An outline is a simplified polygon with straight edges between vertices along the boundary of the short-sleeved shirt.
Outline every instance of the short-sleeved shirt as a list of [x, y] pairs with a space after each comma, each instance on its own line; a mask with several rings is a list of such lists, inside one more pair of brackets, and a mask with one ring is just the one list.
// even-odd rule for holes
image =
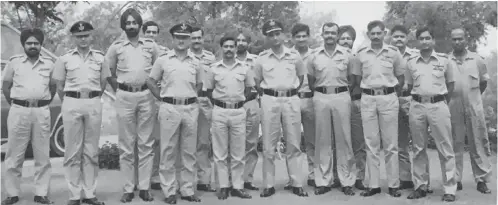
[[108, 63], [110, 68], [116, 68], [117, 80], [118, 82], [134, 86], [139, 86], [144, 85], [152, 67], [160, 52], [157, 44], [153, 40], [145, 38], [140, 38], [138, 42], [138, 46], [134, 47], [128, 39], [124, 40], [118, 40], [112, 44], [106, 54], [106, 60]]
[[271, 48], [260, 53], [259, 56], [253, 64], [254, 68], [253, 69], [257, 82], [261, 81], [260, 88], [279, 90], [284, 90], [297, 89], [300, 83], [298, 76], [302, 76], [307, 75], [307, 71], [301, 58], [298, 52], [287, 47], [283, 46], [283, 51], [279, 56], [273, 52]]
[[109, 67], [106, 63], [104, 54], [100, 51], [91, 49], [86, 56], [82, 56], [77, 49], [73, 49], [58, 59], [55, 64], [52, 78], [56, 80], [65, 81], [64, 91], [80, 91], [84, 90], [97, 91], [101, 90], [101, 82], [110, 76], [110, 72]]
[[463, 57], [463, 61], [458, 60], [451, 52], [449, 56], [450, 60], [454, 62], [456, 66], [455, 73], [454, 71], [456, 82], [455, 80], [454, 96], [468, 96], [468, 92], [475, 91], [480, 92], [480, 82], [487, 81], [490, 79], [484, 59], [476, 53], [467, 50], [467, 54]]
[[210, 70], [207, 74], [206, 81], [206, 89], [214, 89], [212, 94], [213, 98], [225, 102], [236, 103], [241, 101], [245, 101], [244, 91], [246, 87], [251, 87], [255, 86], [254, 76], [253, 75], [250, 66], [244, 62], [237, 60], [233, 66], [224, 65], [223, 60], [212, 64]]
[[[404, 54], [403, 52], [402, 55], [402, 56], [405, 61], [408, 61], [410, 58], [416, 56], [414, 55], [419, 55], [420, 53], [418, 49], [414, 49], [407, 47], [406, 46]], [[408, 89], [407, 88], [407, 84], [405, 83], [403, 87], [404, 90]], [[408, 76], [407, 75], [408, 70], [406, 70], [405, 73], [405, 80]]]
[[[303, 82], [301, 87], [299, 91], [300, 92], [311, 92], [310, 88], [309, 87], [308, 80], [308, 76], [306, 75], [304, 75]], [[301, 55], [300, 53], [302, 60], [306, 67], [306, 63], [308, 60], [312, 55], [315, 51], [315, 49], [309, 48], [308, 47], [308, 51], [305, 53]], [[294, 47], [293, 49], [298, 53], [300, 52]], [[309, 71], [308, 69], [308, 73], [309, 75]]]
[[391, 45], [383, 44], [382, 49], [377, 53], [372, 49], [370, 45], [360, 48], [356, 55], [356, 61], [353, 67], [352, 74], [362, 76], [362, 80], [359, 87], [366, 89], [389, 87], [393, 87], [398, 84], [397, 76], [405, 75], [406, 67], [406, 61], [402, 58], [401, 54], [397, 48]]
[[455, 82], [454, 71], [455, 67], [454, 63], [449, 60], [446, 54], [432, 52], [432, 53], [427, 63], [420, 55], [410, 58], [407, 64], [408, 70], [407, 78], [406, 80], [407, 84], [413, 85], [413, 90], [412, 88], [411, 95], [416, 94], [424, 96], [429, 96], [442, 95], [447, 94], [448, 90], [447, 89], [446, 83]]
[[[244, 59], [241, 59], [237, 54], [237, 58], [236, 59], [247, 64], [253, 73], [253, 75], [252, 75], [254, 78], [254, 72], [252, 70], [254, 67], [253, 65], [258, 56], [250, 53], [246, 52], [246, 55]], [[251, 92], [256, 93], [258, 92], [256, 90], [253, 86], [251, 89]]]
[[11, 90], [11, 98], [21, 100], [50, 100], [51, 96], [49, 88], [50, 81], [50, 77], [53, 71], [54, 64], [51, 58], [42, 56], [41, 55], [33, 65], [25, 54], [23, 55], [18, 55], [11, 57], [3, 72], [3, 81], [8, 81], [13, 82]]
[[333, 87], [349, 86], [348, 77], [351, 73], [351, 69], [353, 65], [354, 57], [348, 50], [347, 48], [341, 46], [337, 46], [333, 53], [328, 53], [324, 47], [320, 47], [315, 50], [314, 54], [308, 59], [307, 63], [308, 73], [316, 79], [315, 83], [315, 87], [324, 87], [335, 86]]
[[[203, 76], [206, 77], [210, 67], [210, 65], [216, 61], [215, 55], [211, 52], [203, 49], [200, 55], [198, 55], [194, 53], [190, 50], [194, 55], [196, 59], [200, 61], [202, 69], [204, 73]], [[204, 91], [206, 91], [207, 89], [204, 85], [202, 89]], [[205, 83], [204, 84], [205, 86]]]
[[200, 62], [194, 57], [193, 53], [189, 51], [186, 57], [181, 60], [175, 51], [171, 51], [161, 56], [160, 56], [154, 64], [149, 77], [160, 82], [161, 86], [160, 97], [175, 97], [180, 98], [193, 97], [197, 97], [196, 85], [203, 82], [203, 74]]

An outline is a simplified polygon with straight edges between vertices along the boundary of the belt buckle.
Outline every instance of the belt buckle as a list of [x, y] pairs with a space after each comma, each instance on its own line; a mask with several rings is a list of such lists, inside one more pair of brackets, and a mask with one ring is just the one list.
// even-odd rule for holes
[[225, 103], [225, 107], [229, 109], [235, 109], [236, 104], [234, 103], [229, 103], [231, 104]]
[[431, 103], [432, 101], [432, 97], [425, 96], [421, 96], [421, 103]]
[[372, 89], [374, 91], [374, 95], [384, 95], [385, 91], [384, 93], [384, 88], [376, 88]]
[[286, 97], [287, 95], [287, 91], [276, 91], [277, 93], [277, 97]]
[[140, 91], [141, 87], [133, 86], [131, 88], [132, 92], [136, 92]]
[[28, 102], [28, 107], [38, 107], [39, 101], [37, 100], [30, 100], [26, 101]]
[[90, 98], [90, 92], [92, 91], [88, 90], [84, 89], [85, 90], [80, 90], [79, 94], [80, 96], [78, 97], [83, 98]]

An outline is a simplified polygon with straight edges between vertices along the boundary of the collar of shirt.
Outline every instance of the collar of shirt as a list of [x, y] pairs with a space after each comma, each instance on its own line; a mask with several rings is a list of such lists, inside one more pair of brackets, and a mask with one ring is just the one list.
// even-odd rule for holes
[[[37, 62], [47, 63], [45, 62], [49, 59], [46, 59], [40, 54], [37, 60], [33, 65], [34, 66], [35, 66], [39, 63]], [[21, 58], [21, 62], [24, 63], [30, 58], [25, 54], [22, 54]]]
[[308, 48], [307, 52], [302, 55], [300, 53], [294, 45], [291, 49], [295, 51], [301, 55], [302, 59], [304, 59], [308, 57], [313, 51], [313, 49], [309, 47]]
[[341, 46], [338, 46], [338, 44], [332, 54], [330, 54], [326, 51], [324, 46], [322, 46], [318, 48], [317, 47], [316, 53], [319, 54], [317, 53], [322, 53], [322, 52], [326, 55], [330, 57], [336, 56], [334, 55], [338, 52], [342, 54], [347, 54], [348, 52], [346, 48]]
[[[379, 53], [382, 53], [384, 51], [388, 51], [388, 49], [389, 45], [385, 43], [383, 43], [382, 47]], [[370, 46], [372, 45], [370, 43], [367, 47], [366, 53], [367, 52], [371, 51], [375, 53], [374, 49]]]
[[250, 53], [246, 51], [246, 54], [244, 59], [240, 59], [239, 57], [241, 56], [237, 55], [236, 57], [236, 61], [237, 60], [241, 61], [254, 60], [256, 56], [251, 54]]
[[[126, 38], [123, 43], [123, 45], [131, 44], [131, 41], [127, 38]], [[139, 43], [144, 44], [145, 39], [141, 38], [139, 38], [138, 41]]]
[[235, 59], [235, 63], [231, 66], [229, 66], [225, 64], [224, 64], [223, 60], [220, 60], [216, 65], [216, 67], [220, 67], [221, 66], [225, 68], [230, 68], [230, 70], [232, 70], [236, 68], [237, 66], [242, 65], [242, 61], [241, 61], [237, 59]]
[[285, 47], [287, 46], [281, 45], [283, 47], [283, 51], [281, 56], [279, 56], [273, 51], [274, 50], [270, 48], [269, 51], [269, 55], [267, 56], [272, 56], [272, 55], [276, 57], [277, 59], [281, 59], [287, 55], [290, 55], [292, 51], [292, 49]]
[[[475, 56], [475, 54], [466, 49], [466, 53], [464, 59], [464, 61], [470, 60], [474, 60], [473, 59], [478, 57], [479, 56]], [[455, 56], [453, 51], [451, 51], [451, 53], [449, 55], [451, 59], [455, 61], [457, 60], [456, 56]]]
[[[437, 53], [433, 50], [429, 58], [429, 63], [431, 59], [435, 59], [439, 62], [441, 61], [440, 57], [435, 54]], [[416, 60], [416, 62], [419, 62], [420, 60], [424, 61], [423, 57], [421, 56], [423, 55], [419, 55]]]
[[407, 54], [409, 58], [410, 57], [416, 55], [416, 54], [418, 51], [418, 50], [407, 47], [406, 46], [405, 51], [406, 52], [402, 53], [403, 58], [404, 57], [405, 57]]
[[[68, 52], [72, 55], [74, 55], [76, 52], [79, 56], [80, 54], [77, 48], [75, 48], [69, 51], [71, 52]], [[95, 54], [93, 53], [97, 51], [93, 49], [89, 49], [88, 56], [92, 56]]]
[[[168, 52], [167, 56], [169, 57], [167, 58], [178, 57], [176, 51], [174, 50], [170, 51], [172, 52]], [[196, 59], [195, 54], [189, 50], [187, 50], [187, 56], [185, 57], [188, 57], [192, 59]]]

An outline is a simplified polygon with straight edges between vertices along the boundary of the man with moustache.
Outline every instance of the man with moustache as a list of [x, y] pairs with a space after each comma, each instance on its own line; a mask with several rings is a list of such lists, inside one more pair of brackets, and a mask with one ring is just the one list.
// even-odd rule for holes
[[490, 194], [491, 190], [485, 184], [491, 181], [492, 171], [488, 137], [482, 101], [482, 94], [486, 89], [489, 76], [485, 62], [479, 55], [466, 49], [467, 43], [466, 30], [463, 28], [455, 28], [451, 32], [453, 51], [450, 55], [450, 59], [456, 64], [455, 75], [455, 90], [451, 96], [452, 98], [449, 104], [453, 131], [453, 141], [456, 158], [456, 164], [457, 170], [456, 174], [457, 190], [462, 190], [463, 156], [466, 136], [468, 140], [471, 164], [474, 177], [477, 184], [477, 190], [484, 194]]
[[384, 37], [386, 35], [385, 26], [381, 21], [376, 20], [370, 22], [367, 26], [367, 32], [370, 40], [370, 44], [358, 50], [352, 74], [354, 75], [353, 85], [354, 89], [361, 89], [363, 93], [361, 99], [361, 114], [365, 137], [367, 156], [368, 188], [360, 194], [366, 197], [381, 193], [380, 182], [380, 154], [381, 148], [380, 143], [382, 142], [385, 155], [386, 171], [388, 178], [389, 195], [400, 198], [399, 183], [398, 144], [398, 122], [399, 102], [396, 94], [404, 84], [404, 75], [406, 67], [406, 62], [402, 57], [397, 48], [383, 43]]
[[[161, 152], [160, 173], [161, 187], [166, 198], [164, 202], [170, 204], [176, 204], [176, 194], [179, 187], [181, 199], [192, 202], [201, 202], [200, 198], [194, 195], [195, 172], [197, 136], [197, 121], [199, 113], [199, 106], [197, 102], [197, 95], [203, 85], [203, 70], [202, 65], [192, 52], [189, 51], [190, 41], [190, 35], [192, 31], [192, 27], [187, 24], [177, 24], [170, 29], [170, 33], [173, 38], [174, 50], [164, 54], [155, 62], [147, 82], [148, 87], [156, 98], [162, 100], [159, 110], [159, 115], [161, 138], [160, 144]], [[177, 170], [176, 165], [181, 164], [180, 179], [177, 179]], [[158, 81], [161, 81], [161, 88], [157, 87]], [[181, 159], [181, 163], [176, 162]]]
[[[213, 161], [210, 129], [211, 121], [211, 114], [213, 106], [208, 97], [207, 96], [207, 88], [202, 88], [198, 95], [198, 99], [200, 108], [198, 122], [197, 137], [198, 135], [197, 146], [197, 150], [196, 154], [197, 158], [197, 177], [198, 175], [197, 191], [214, 192], [217, 191], [211, 187], [212, 165]], [[191, 37], [192, 43], [190, 50], [201, 63], [204, 70], [204, 75], [205, 77], [211, 63], [215, 62], [215, 56], [209, 51], [203, 49], [204, 37], [204, 31], [198, 27], [193, 27]]]
[[430, 127], [432, 136], [438, 149], [442, 171], [443, 187], [445, 193], [442, 198], [442, 201], [449, 202], [455, 201], [456, 183], [456, 178], [455, 155], [453, 149], [452, 141], [450, 112], [447, 102], [451, 99], [455, 81], [455, 76], [454, 74], [456, 65], [449, 59], [446, 54], [436, 53], [434, 49], [435, 42], [433, 32], [425, 27], [416, 30], [416, 37], [419, 42], [420, 48], [420, 54], [414, 56], [409, 59], [406, 76], [407, 78], [408, 90], [412, 96], [409, 112], [409, 124], [413, 142], [413, 171], [412, 169], [415, 190], [406, 198], [411, 199], [416, 199], [425, 197], [427, 192], [426, 189], [429, 179], [429, 175], [426, 171], [429, 162], [427, 154], [428, 128]]
[[301, 119], [300, 100], [296, 94], [302, 85], [304, 76], [307, 74], [306, 69], [297, 51], [288, 48], [283, 45], [284, 35], [282, 32], [283, 26], [281, 23], [272, 19], [263, 24], [262, 31], [271, 47], [259, 54], [258, 58], [253, 65], [256, 79], [256, 85], [258, 90], [262, 90], [261, 102], [262, 112], [263, 152], [263, 185], [264, 189], [260, 195], [262, 197], [268, 197], [275, 194], [275, 151], [280, 132], [283, 131], [283, 135], [287, 143], [286, 148], [286, 152], [288, 163], [288, 167], [292, 182], [292, 193], [299, 196], [304, 197], [309, 196], [302, 187], [302, 175], [299, 162], [301, 134]]
[[[95, 196], [96, 188], [97, 184], [96, 179], [99, 169], [98, 162], [98, 158], [100, 131], [102, 119], [102, 110], [101, 97], [106, 85], [106, 80], [110, 75], [109, 67], [104, 60], [104, 53], [90, 48], [90, 44], [92, 37], [93, 26], [89, 23], [84, 21], [77, 21], [70, 29], [77, 47], [71, 50], [56, 61], [54, 71], [52, 78], [58, 83], [58, 95], [62, 101], [62, 115], [66, 148], [64, 156], [64, 166], [70, 194], [70, 199], [67, 205], [78, 205], [81, 201], [88, 204], [103, 205]], [[81, 194], [82, 190], [84, 194], [83, 200]]]
[[40, 53], [44, 39], [44, 34], [39, 28], [24, 29], [20, 35], [20, 42], [24, 49], [25, 54], [12, 56], [7, 64], [3, 73], [3, 81], [2, 90], [6, 100], [11, 106], [7, 117], [8, 143], [5, 159], [5, 173], [3, 182], [7, 197], [2, 201], [2, 205], [10, 205], [19, 202], [22, 168], [27, 147], [31, 140], [35, 164], [34, 185], [35, 191], [34, 202], [42, 204], [54, 204], [47, 196], [49, 190], [51, 170], [51, 166], [49, 154], [50, 148], [50, 138], [51, 118], [49, 105], [56, 92], [56, 88], [55, 84], [50, 77], [53, 71], [53, 61], [48, 57], [43, 57]]
[[332, 166], [333, 162], [332, 145], [336, 143], [337, 155], [338, 174], [342, 187], [342, 192], [346, 195], [353, 196], [355, 193], [352, 188], [355, 182], [355, 171], [354, 154], [352, 149], [350, 117], [351, 115], [351, 98], [348, 90], [348, 77], [351, 73], [352, 65], [354, 56], [345, 47], [337, 46], [337, 37], [339, 33], [339, 26], [332, 22], [327, 22], [322, 27], [322, 36], [324, 40], [324, 45], [318, 48], [307, 61], [310, 89], [314, 91], [313, 104], [315, 109], [316, 131], [316, 166], [315, 179], [316, 185], [315, 194], [320, 195], [330, 191], [329, 185], [333, 180]]
[[[223, 200], [227, 199], [230, 191], [230, 195], [248, 199], [253, 198], [244, 189], [244, 182], [243, 178], [244, 168], [245, 143], [246, 127], [246, 111], [243, 106], [247, 97], [251, 94], [251, 88], [255, 86], [253, 74], [250, 69], [250, 65], [235, 58], [236, 44], [235, 38], [226, 36], [220, 39], [220, 44], [223, 55], [223, 60], [212, 64], [207, 74], [205, 85], [214, 105], [212, 113], [212, 121], [211, 128], [213, 139], [213, 151], [215, 167], [219, 188], [218, 199]], [[229, 178], [229, 174], [233, 183], [233, 189]]]
[[[246, 110], [246, 122], [245, 155], [244, 159], [245, 165], [243, 176], [244, 184], [244, 189], [253, 190], [260, 190], [252, 184], [253, 178], [254, 173], [258, 159], [257, 146], [259, 138], [260, 115], [260, 109], [259, 96], [256, 89], [252, 88], [250, 91], [250, 95], [245, 99], [244, 107]], [[247, 50], [248, 50], [248, 46], [251, 41], [251, 37], [248, 33], [240, 32], [236, 35], [236, 43], [237, 49], [236, 54], [236, 58], [238, 61], [245, 62], [251, 70], [253, 64], [257, 57], [257, 55], [250, 54]]]
[[153, 198], [149, 191], [151, 174], [154, 154], [153, 149], [154, 139], [152, 135], [154, 123], [154, 100], [152, 95], [147, 88], [146, 81], [153, 64], [157, 58], [159, 51], [157, 44], [151, 39], [139, 38], [139, 30], [142, 25], [142, 18], [136, 10], [129, 8], [122, 14], [120, 19], [121, 27], [126, 33], [128, 39], [115, 41], [107, 51], [106, 58], [111, 71], [111, 77], [108, 78], [109, 83], [116, 92], [116, 111], [118, 124], [119, 146], [122, 151], [120, 158], [120, 163], [121, 171], [124, 176], [124, 185], [123, 189], [124, 193], [120, 201], [124, 203], [131, 202], [134, 197], [135, 171], [134, 167], [135, 161], [135, 146], [138, 146], [138, 181], [139, 197], [146, 201], [152, 201]]
[[[364, 190], [365, 188], [363, 181], [365, 180], [365, 162], [366, 164], [365, 140], [363, 130], [361, 115], [361, 90], [357, 89], [353, 89], [351, 80], [353, 79], [353, 76], [348, 76], [349, 80], [349, 84], [351, 96], [351, 136], [353, 151], [355, 157], [356, 163], [356, 175], [355, 188], [360, 190]], [[356, 31], [352, 26], [348, 25], [344, 25], [339, 27], [338, 45], [348, 48], [350, 52], [353, 46], [354, 42], [356, 38]], [[341, 186], [337, 171], [337, 164], [336, 149], [334, 146], [334, 161], [333, 166], [334, 178], [334, 182], [331, 186], [332, 188]], [[357, 56], [354, 53], [353, 56]]]

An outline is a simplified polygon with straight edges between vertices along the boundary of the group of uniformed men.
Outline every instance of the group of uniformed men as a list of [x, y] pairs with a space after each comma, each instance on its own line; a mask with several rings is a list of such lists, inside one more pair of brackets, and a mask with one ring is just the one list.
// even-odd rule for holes
[[[406, 47], [408, 30], [400, 25], [391, 29], [392, 45], [384, 44], [385, 26], [381, 21], [371, 21], [367, 27], [371, 44], [363, 46], [354, 55], [351, 51], [357, 32], [350, 26], [340, 26], [331, 22], [322, 26], [323, 45], [316, 49], [309, 48], [310, 28], [304, 24], [296, 24], [291, 32], [296, 47], [288, 48], [283, 45], [283, 24], [274, 20], [267, 21], [261, 30], [271, 48], [256, 56], [246, 51], [251, 40], [248, 34], [227, 35], [219, 41], [223, 56], [217, 62], [214, 54], [202, 49], [204, 30], [180, 23], [170, 29], [174, 46], [173, 51], [157, 45], [153, 39], [159, 34], [159, 25], [150, 21], [143, 24], [140, 14], [131, 8], [122, 13], [120, 23], [128, 38], [113, 43], [106, 54], [90, 48], [92, 25], [80, 20], [69, 29], [77, 46], [54, 62], [39, 53], [44, 39], [40, 29], [28, 29], [21, 32], [21, 42], [26, 54], [12, 57], [3, 74], [3, 92], [11, 106], [8, 118], [9, 146], [6, 156], [5, 188], [8, 196], [1, 204], [13, 204], [19, 201], [21, 169], [27, 144], [32, 139], [36, 171], [34, 179], [36, 194], [34, 201], [43, 204], [53, 204], [47, 196], [51, 169], [49, 158], [50, 114], [48, 105], [57, 91], [62, 101], [62, 114], [66, 148], [63, 165], [70, 195], [69, 205], [88, 204], [103, 205], [95, 196], [102, 108], [100, 98], [108, 81], [116, 93], [115, 104], [118, 122], [121, 173], [124, 181], [122, 202], [131, 202], [137, 189], [143, 201], [154, 200], [148, 189], [162, 189], [167, 204], [175, 204], [178, 191], [184, 201], [201, 202], [200, 198], [194, 194], [194, 183], [199, 191], [216, 192], [210, 185], [213, 169], [218, 199], [225, 199], [230, 195], [242, 198], [252, 198], [246, 190], [259, 190], [252, 183], [258, 155], [256, 150], [260, 122], [262, 127], [263, 153], [263, 180], [261, 198], [275, 195], [275, 148], [281, 134], [286, 142], [286, 158], [289, 182], [285, 189], [299, 196], [309, 196], [303, 187], [304, 178], [299, 161], [302, 123], [309, 170], [307, 184], [315, 188], [315, 195], [323, 194], [335, 187], [341, 187], [344, 194], [354, 196], [353, 186], [364, 191], [360, 194], [366, 197], [380, 193], [380, 151], [384, 151], [389, 195], [399, 198], [401, 189], [414, 188], [408, 199], [423, 198], [430, 192], [427, 147], [429, 127], [438, 150], [443, 176], [444, 201], [455, 201], [455, 191], [461, 189], [465, 135], [469, 143], [472, 169], [479, 192], [490, 193], [486, 185], [491, 175], [490, 153], [481, 98], [489, 76], [482, 58], [466, 49], [465, 29], [459, 28], [452, 29], [453, 52], [448, 55], [435, 52], [433, 32], [423, 27], [415, 32], [420, 45], [419, 51]], [[147, 38], [139, 38], [140, 27]], [[410, 158], [410, 146], [414, 154]]]

